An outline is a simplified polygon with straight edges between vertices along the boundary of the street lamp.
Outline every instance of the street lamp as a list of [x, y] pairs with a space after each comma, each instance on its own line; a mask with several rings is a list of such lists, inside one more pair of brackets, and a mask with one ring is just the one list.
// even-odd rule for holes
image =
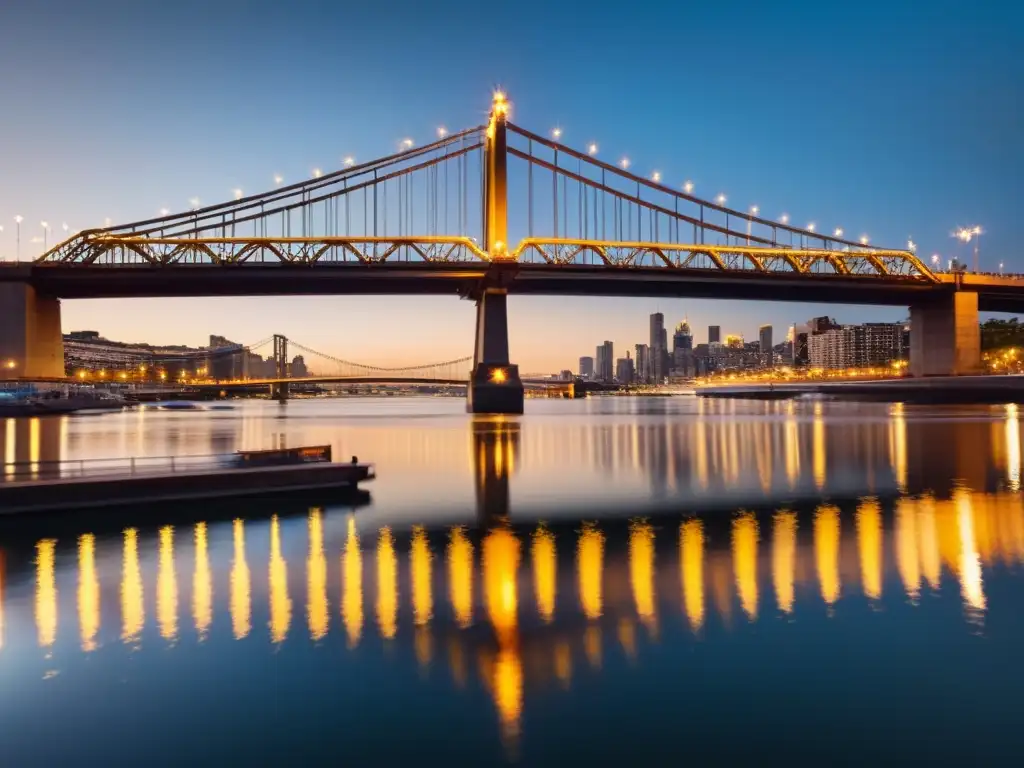
[[588, 147], [588, 154], [592, 156], [596, 155], [598, 151], [598, 145], [595, 143], [590, 143]]
[[562, 133], [562, 129], [559, 127], [554, 127], [551, 132], [552, 137], [557, 140], [561, 137]]
[[16, 224], [16, 260], [20, 260], [20, 225], [24, 218], [20, 215], [15, 215], [14, 220]]
[[759, 212], [759, 207], [756, 205], [752, 205], [749, 210], [751, 217], [748, 217], [747, 224], [747, 245], [750, 245], [752, 231], [752, 217], [757, 216]]
[[860, 237], [859, 242], [860, 242], [862, 246], [867, 246], [869, 243], [869, 237], [865, 234]]
[[916, 244], [911, 237], [908, 237], [907, 246], [908, 250], [912, 253], [916, 253], [917, 248]]
[[283, 176], [279, 174], [275, 174], [273, 178], [273, 181], [276, 187], [283, 183]]
[[355, 159], [351, 156], [346, 156], [343, 160], [343, 165], [346, 167], [352, 167], [355, 163]]
[[938, 270], [940, 261], [940, 255], [936, 253], [931, 256], [931, 261], [934, 269]]
[[1004, 274], [1003, 273], [1004, 266], [1003, 262], [1001, 262], [999, 263], [999, 267], [1000, 275]]
[[727, 201], [727, 197], [724, 193], [720, 193], [715, 199], [716, 203], [720, 205], [724, 205]]
[[165, 217], [169, 215], [170, 213], [169, 209], [165, 207], [161, 208], [159, 212], [161, 217]]
[[43, 231], [44, 247], [44, 253], [47, 249], [47, 241], [48, 235], [49, 225], [47, 221], [41, 221], [40, 225]]
[[620, 161], [620, 165], [624, 170], [629, 168], [630, 164], [630, 161], [628, 157], [623, 157]]
[[790, 218], [788, 214], [784, 213], [780, 216], [779, 221], [784, 225], [788, 225], [789, 223]]
[[834, 236], [838, 238], [839, 238], [843, 237], [844, 233], [844, 231], [841, 227], [837, 227], [834, 231]]
[[233, 190], [235, 200], [240, 200], [243, 196], [243, 190], [239, 188], [237, 188]]
[[683, 185], [683, 189], [686, 194], [691, 194], [694, 189], [694, 184], [691, 180], [686, 180]]
[[319, 168], [315, 168], [312, 170], [312, 174], [313, 178], [320, 178], [322, 175], [322, 170]]
[[402, 148], [407, 151], [413, 147], [414, 143], [411, 138], [404, 138], [401, 143]]
[[442, 139], [448, 135], [448, 131], [446, 127], [442, 125], [437, 128], [437, 136]]
[[652, 174], [652, 180], [656, 183], [660, 183], [661, 179], [661, 173], [658, 171], [654, 171]]

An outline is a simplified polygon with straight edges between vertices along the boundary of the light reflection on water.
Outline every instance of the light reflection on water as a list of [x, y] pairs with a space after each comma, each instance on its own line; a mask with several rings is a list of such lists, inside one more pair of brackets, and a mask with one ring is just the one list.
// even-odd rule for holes
[[[420, 740], [454, 726], [476, 763], [513, 760], [540, 765], [564, 747], [597, 761], [628, 758], [615, 744], [616, 723], [629, 732], [643, 724], [651, 751], [675, 744], [678, 725], [708, 709], [719, 717], [760, 701], [761, 744], [776, 745], [775, 716], [804, 720], [827, 732], [827, 703], [871, 695], [903, 701], [909, 695], [935, 719], [961, 704], [915, 694], [913, 679], [981, 686], [962, 718], [1011, 707], [991, 686], [1024, 684], [1014, 656], [1024, 636], [1020, 567], [1024, 562], [1024, 503], [1018, 492], [1020, 451], [1015, 408], [944, 410], [765, 403], [727, 417], [711, 402], [681, 413], [558, 416], [554, 409], [533, 421], [439, 417], [440, 425], [409, 426], [412, 420], [339, 426], [346, 454], [354, 437], [370, 436], [381, 476], [369, 504], [353, 512], [327, 503], [290, 512], [206, 516], [205, 507], [170, 522], [151, 509], [132, 513], [131, 527], [110, 529], [91, 513], [53, 530], [0, 532], [0, 710], [9, 717], [52, 717], [70, 729], [82, 704], [114, 723], [130, 720], [139, 738], [153, 738], [163, 725], [124, 702], [177, 696], [196, 702], [168, 717], [256, 742], [263, 738], [289, 750], [289, 726], [334, 706], [358, 750], [380, 743], [380, 721], [400, 722]], [[69, 757], [61, 741], [34, 743], [13, 723], [14, 758]], [[315, 423], [287, 440], [316, 443], [323, 427]], [[240, 706], [252, 720], [244, 737], [231, 726]], [[90, 748], [113, 759], [100, 728]], [[75, 446], [77, 429], [99, 429], [71, 422], [65, 442]], [[59, 698], [42, 697], [42, 686], [61, 686]], [[780, 696], [776, 669], [795, 697]], [[181, 430], [199, 432], [207, 425], [184, 420]], [[1016, 731], [1003, 734], [1001, 748], [1017, 742]], [[333, 736], [313, 751], [330, 756]], [[634, 494], [625, 504], [618, 483]]]

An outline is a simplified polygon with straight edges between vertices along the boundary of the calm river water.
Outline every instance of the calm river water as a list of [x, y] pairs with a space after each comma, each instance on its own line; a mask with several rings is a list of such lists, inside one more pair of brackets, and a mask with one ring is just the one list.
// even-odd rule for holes
[[197, 503], [4, 522], [0, 530], [0, 751], [7, 765], [356, 764], [583, 765], [769, 762], [777, 756], [798, 764], [1010, 762], [1024, 751], [1021, 694], [1024, 689], [1024, 504], [1020, 495], [1021, 439], [1017, 406], [934, 407], [801, 401], [780, 403], [608, 397], [579, 401], [529, 400], [523, 418], [473, 418], [459, 399], [411, 398], [239, 403], [235, 411], [147, 412], [0, 422], [4, 461], [195, 454], [330, 443], [338, 456], [376, 462], [378, 477], [363, 495], [224, 505]]

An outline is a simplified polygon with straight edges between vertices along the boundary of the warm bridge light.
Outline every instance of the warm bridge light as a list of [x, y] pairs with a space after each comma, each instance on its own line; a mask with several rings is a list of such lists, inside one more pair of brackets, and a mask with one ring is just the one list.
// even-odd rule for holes
[[493, 383], [497, 383], [499, 384], [504, 383], [507, 379], [507, 375], [506, 371], [502, 368], [497, 368], [492, 370], [490, 375], [490, 379]]

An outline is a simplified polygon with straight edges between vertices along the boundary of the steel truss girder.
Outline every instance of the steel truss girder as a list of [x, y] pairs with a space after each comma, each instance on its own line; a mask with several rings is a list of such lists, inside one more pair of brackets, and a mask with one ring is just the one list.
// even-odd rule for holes
[[369, 264], [390, 261], [419, 261], [435, 263], [486, 262], [491, 259], [472, 238], [446, 236], [270, 238], [251, 237], [231, 238], [168, 238], [128, 237], [88, 233], [69, 241], [48, 254], [40, 263], [53, 263], [102, 266], [142, 265], [161, 267], [180, 265], [230, 266], [251, 263], [275, 263], [301, 265], [355, 263]]
[[913, 254], [907, 251], [865, 249], [856, 251], [713, 245], [680, 244], [657, 242], [631, 242], [538, 238], [525, 238], [510, 255], [510, 259], [519, 262], [532, 262], [538, 257], [544, 264], [559, 265], [595, 264], [612, 268], [659, 267], [670, 269], [705, 269], [729, 272], [752, 272], [764, 274], [833, 274], [843, 276], [866, 276], [939, 282], [938, 278]]

